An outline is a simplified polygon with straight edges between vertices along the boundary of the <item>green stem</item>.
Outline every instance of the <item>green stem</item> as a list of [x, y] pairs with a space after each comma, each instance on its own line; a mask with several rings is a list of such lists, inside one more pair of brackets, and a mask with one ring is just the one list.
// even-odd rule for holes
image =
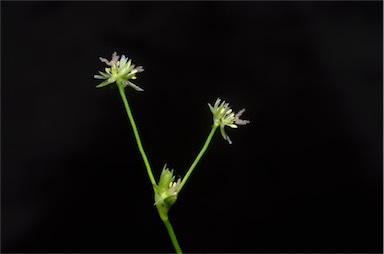
[[208, 137], [207, 138], [205, 142], [203, 147], [199, 153], [189, 169], [186, 174], [182, 181], [178, 190], [178, 192], [179, 194], [184, 185], [187, 181], [192, 172], [203, 155], [207, 149], [215, 132], [218, 127], [217, 125], [213, 125]]
[[135, 122], [131, 111], [126, 97], [124, 89], [121, 85], [117, 85], [120, 94], [124, 104], [128, 117], [130, 121], [137, 144], [142, 157], [147, 170], [148, 175], [153, 186], [156, 184], [149, 162], [142, 145], [141, 141]]
[[167, 219], [168, 220], [163, 220], [163, 221], [168, 232], [172, 242], [177, 254], [182, 254], [182, 251], [180, 247], [175, 234], [171, 224], [169, 220]]

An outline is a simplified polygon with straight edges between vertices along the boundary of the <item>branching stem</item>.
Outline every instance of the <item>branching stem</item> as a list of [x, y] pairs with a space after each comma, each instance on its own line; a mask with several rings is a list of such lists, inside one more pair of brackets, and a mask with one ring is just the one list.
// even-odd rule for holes
[[[117, 84], [118, 89], [132, 127], [133, 131], [137, 144], [139, 150], [145, 165], [147, 173], [152, 185], [157, 185], [147, 157], [142, 145], [140, 137], [126, 96], [124, 88], [121, 84]], [[211, 130], [201, 150], [194, 161], [191, 166], [188, 170], [179, 187], [178, 191], [179, 193], [186, 182], [203, 155], [207, 149], [218, 126], [217, 125], [213, 125]], [[169, 235], [175, 250], [177, 254], [182, 254], [182, 251], [177, 240], [175, 233], [171, 224], [168, 218], [168, 214], [163, 212], [157, 206], [159, 213], [160, 217], [164, 223]]]

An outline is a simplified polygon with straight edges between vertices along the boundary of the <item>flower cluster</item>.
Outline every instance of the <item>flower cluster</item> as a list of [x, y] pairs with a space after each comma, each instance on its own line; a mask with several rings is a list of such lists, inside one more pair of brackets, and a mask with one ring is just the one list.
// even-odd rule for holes
[[170, 171], [166, 166], [167, 165], [164, 165], [160, 178], [158, 185], [154, 185], [155, 195], [155, 205], [160, 207], [166, 216], [171, 206], [176, 202], [178, 193], [178, 189], [180, 185], [181, 181], [180, 177], [177, 181], [173, 181], [175, 180], [175, 176], [173, 174], [173, 170]]
[[240, 119], [240, 116], [244, 113], [245, 109], [240, 110], [239, 112], [235, 114], [229, 106], [229, 103], [227, 103], [219, 98], [218, 98], [215, 103], [213, 107], [208, 103], [210, 109], [213, 115], [213, 119], [214, 125], [218, 126], [219, 127], [220, 125], [220, 130], [222, 137], [223, 135], [224, 140], [226, 140], [231, 144], [232, 142], [229, 137], [226, 133], [224, 127], [228, 126], [232, 128], [238, 128], [238, 125], [245, 125], [251, 122], [248, 120], [244, 120]]
[[115, 82], [119, 85], [123, 87], [129, 86], [133, 88], [138, 91], [143, 91], [143, 89], [131, 82], [132, 79], [136, 79], [136, 73], [143, 72], [144, 70], [141, 66], [135, 67], [128, 58], [122, 55], [120, 59], [116, 52], [114, 52], [111, 61], [101, 57], [99, 58], [102, 62], [106, 63], [109, 67], [105, 67], [105, 72], [98, 71], [100, 75], [94, 75], [94, 78], [104, 80], [103, 82], [96, 86], [98, 88], [106, 86]]

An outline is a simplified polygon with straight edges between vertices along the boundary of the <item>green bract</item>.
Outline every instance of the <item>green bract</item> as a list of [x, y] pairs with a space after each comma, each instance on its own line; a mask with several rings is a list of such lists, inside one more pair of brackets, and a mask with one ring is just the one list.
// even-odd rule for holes
[[130, 81], [132, 79], [136, 79], [136, 73], [143, 72], [144, 70], [141, 66], [135, 67], [128, 58], [122, 55], [120, 59], [116, 52], [114, 52], [110, 61], [104, 58], [100, 57], [99, 59], [111, 67], [106, 67], [104, 72], [99, 71], [99, 75], [94, 75], [94, 78], [99, 79], [103, 79], [103, 82], [96, 86], [98, 88], [106, 86], [115, 82], [118, 85], [124, 87], [129, 86], [133, 88], [138, 91], [144, 91], [144, 90]]
[[214, 125], [219, 126], [220, 126], [220, 130], [222, 137], [226, 140], [231, 144], [232, 142], [229, 137], [226, 133], [224, 127], [228, 126], [232, 128], [237, 128], [238, 126], [236, 125], [244, 125], [250, 122], [251, 121], [239, 119], [241, 118], [239, 117], [244, 113], [245, 109], [240, 110], [239, 112], [235, 114], [229, 106], [229, 103], [227, 103], [219, 98], [218, 98], [215, 103], [213, 107], [208, 103], [210, 109], [213, 115], [213, 119]]

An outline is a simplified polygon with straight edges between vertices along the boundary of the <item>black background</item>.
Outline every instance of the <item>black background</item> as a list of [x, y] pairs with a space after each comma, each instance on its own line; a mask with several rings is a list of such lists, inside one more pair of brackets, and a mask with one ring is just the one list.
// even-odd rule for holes
[[218, 97], [227, 100], [236, 111], [246, 106], [244, 118], [251, 120], [251, 124], [228, 132], [234, 143], [229, 146], [217, 132], [209, 149], [199, 164], [170, 213], [170, 217], [184, 252], [382, 252], [382, 112], [382, 28], [382, 2], [43, 2], [1, 2], [2, 6], [2, 221], [1, 230], [2, 252], [172, 252], [173, 248], [153, 203], [152, 191], [116, 87], [94, 89], [98, 82], [92, 76], [105, 67], [97, 57], [110, 58], [113, 51], [126, 55], [145, 68], [136, 82], [145, 92], [126, 90], [146, 150], [157, 178], [165, 162], [182, 176], [198, 152], [210, 130], [212, 117], [207, 105]]

